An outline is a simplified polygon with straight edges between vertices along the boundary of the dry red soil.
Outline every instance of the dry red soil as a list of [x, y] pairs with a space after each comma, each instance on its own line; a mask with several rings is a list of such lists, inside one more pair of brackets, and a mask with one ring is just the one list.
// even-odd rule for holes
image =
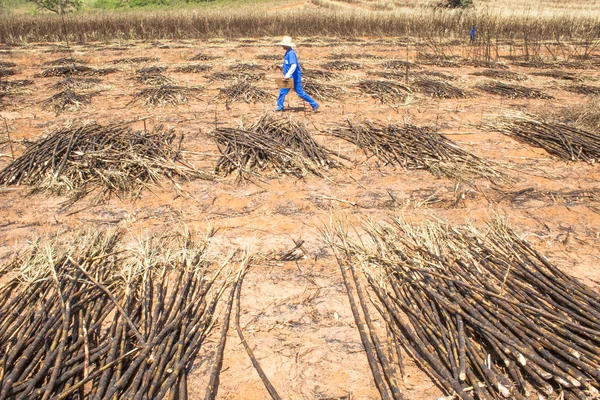
[[[362, 37], [359, 41], [298, 39], [298, 53], [304, 68], [319, 69], [332, 53], [367, 54], [382, 57], [355, 59], [363, 68], [340, 72], [340, 78], [330, 83], [344, 90], [338, 99], [321, 101], [320, 112], [290, 111], [285, 115], [307, 122], [318, 142], [343, 155], [344, 168], [326, 171], [324, 179], [309, 175], [301, 179], [280, 174], [240, 185], [231, 175], [212, 182], [200, 180], [180, 183], [187, 196], [179, 196], [168, 183], [142, 192], [138, 199], [111, 199], [98, 205], [88, 197], [63, 210], [63, 198], [31, 193], [28, 187], [0, 187], [0, 257], [6, 258], [25, 247], [33, 236], [44, 233], [73, 231], [81, 227], [113, 228], [119, 226], [136, 234], [157, 234], [184, 224], [200, 231], [210, 225], [220, 229], [212, 248], [216, 255], [253, 244], [254, 251], [267, 254], [293, 248], [293, 239], [304, 240], [305, 259], [295, 262], [272, 262], [254, 266], [244, 282], [242, 297], [242, 324], [247, 338], [265, 372], [284, 399], [322, 399], [349, 396], [353, 399], [379, 399], [350, 309], [337, 262], [321, 237], [320, 229], [328, 226], [332, 217], [345, 219], [351, 227], [368, 218], [379, 221], [397, 213], [414, 222], [435, 217], [453, 224], [482, 226], [490, 218], [500, 216], [559, 267], [597, 289], [599, 279], [600, 217], [593, 204], [532, 201], [519, 206], [498, 198], [496, 190], [571, 190], [597, 188], [600, 176], [597, 164], [569, 163], [482, 127], [505, 113], [526, 112], [535, 115], [587, 100], [562, 89], [568, 82], [530, 74], [536, 69], [514, 66], [507, 60], [508, 70], [529, 76], [519, 84], [544, 91], [556, 99], [507, 99], [477, 91], [473, 86], [487, 78], [470, 75], [479, 68], [423, 66], [425, 70], [454, 74], [456, 80], [447, 82], [474, 93], [468, 99], [435, 99], [416, 93], [406, 105], [383, 104], [360, 92], [355, 84], [381, 68], [381, 63], [389, 58], [415, 61], [415, 44], [407, 47], [395, 38], [384, 42]], [[210, 135], [216, 125], [236, 127], [240, 121], [252, 122], [275, 108], [274, 70], [268, 68], [277, 62], [255, 58], [262, 54], [284, 55], [272, 38], [260, 40], [220, 40], [149, 43], [101, 43], [72, 46], [74, 57], [86, 61], [89, 67], [113, 67], [113, 59], [154, 56], [158, 61], [140, 65], [115, 65], [120, 71], [106, 76], [91, 91], [97, 92], [89, 106], [56, 115], [39, 104], [57, 91], [48, 87], [62, 78], [33, 77], [44, 69], [44, 63], [69, 54], [57, 52], [58, 45], [40, 44], [3, 48], [0, 59], [16, 63], [18, 74], [7, 79], [33, 79], [35, 84], [3, 98], [0, 114], [6, 121], [16, 157], [24, 152], [23, 140], [35, 140], [71, 121], [94, 121], [102, 123], [143, 118], [148, 126], [164, 124], [185, 135], [183, 143], [187, 158], [199, 169], [211, 172], [220, 154]], [[495, 162], [515, 180], [512, 185], [500, 186], [481, 180], [469, 186], [436, 177], [423, 170], [408, 170], [386, 165], [325, 132], [344, 123], [345, 118], [433, 126], [468, 151]], [[203, 85], [205, 90], [186, 105], [146, 108], [139, 102], [127, 105], [143, 86], [133, 79], [137, 68], [156, 65], [169, 67], [164, 73], [181, 85]], [[232, 328], [226, 349], [218, 397], [230, 399], [263, 399], [269, 397]], [[257, 85], [272, 93], [272, 100], [258, 103], [229, 102], [215, 98], [227, 82], [211, 82], [205, 77], [241, 62], [260, 64], [266, 75]], [[409, 399], [433, 399], [442, 396], [440, 389], [412, 361], [407, 361], [408, 377], [400, 386]], [[190, 398], [202, 398], [218, 333], [218, 326], [190, 377]], [[174, 68], [190, 63], [212, 64], [212, 70], [204, 73], [174, 73]], [[1, 128], [0, 169], [11, 163], [5, 128]], [[591, 84], [600, 79], [599, 68], [568, 70]], [[210, 61], [187, 61], [199, 52], [218, 57]], [[302, 108], [302, 101], [292, 94], [288, 96], [289, 107]], [[454, 46], [453, 53], [467, 56], [468, 45]], [[142, 130], [142, 121], [133, 124]]]

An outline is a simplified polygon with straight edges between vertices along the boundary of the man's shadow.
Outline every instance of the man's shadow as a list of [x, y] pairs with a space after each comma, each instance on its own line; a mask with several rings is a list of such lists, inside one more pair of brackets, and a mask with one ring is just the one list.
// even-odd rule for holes
[[296, 113], [301, 112], [308, 112], [309, 110], [309, 109], [305, 107], [300, 106], [298, 107], [288, 107], [284, 108], [283, 112], [292, 112]]

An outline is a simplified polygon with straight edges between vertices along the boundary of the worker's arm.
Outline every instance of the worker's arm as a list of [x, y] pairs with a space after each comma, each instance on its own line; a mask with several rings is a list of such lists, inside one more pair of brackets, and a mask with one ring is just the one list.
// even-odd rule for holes
[[297, 64], [293, 63], [295, 64], [291, 64], [287, 72], [284, 76], [285, 79], [287, 79], [291, 78], [293, 74], [297, 67]]

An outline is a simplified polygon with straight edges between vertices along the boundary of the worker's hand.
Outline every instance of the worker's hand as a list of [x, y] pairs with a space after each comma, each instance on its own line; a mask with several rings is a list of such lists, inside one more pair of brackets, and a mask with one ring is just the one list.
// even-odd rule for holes
[[283, 80], [282, 81], [287, 84], [289, 82], [290, 78], [283, 78]]

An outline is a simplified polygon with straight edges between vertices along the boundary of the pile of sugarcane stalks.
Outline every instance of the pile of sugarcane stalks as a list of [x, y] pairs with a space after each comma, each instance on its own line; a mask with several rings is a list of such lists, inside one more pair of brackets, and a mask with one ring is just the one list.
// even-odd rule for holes
[[347, 71], [348, 70], [358, 70], [363, 68], [362, 64], [352, 61], [340, 60], [336, 60], [321, 64], [321, 66], [327, 70]]
[[600, 96], [600, 87], [598, 86], [584, 85], [573, 85], [569, 86], [566, 86], [562, 88], [565, 90], [574, 93], [578, 94], [582, 94], [588, 96]]
[[260, 64], [248, 63], [237, 63], [239, 64], [235, 64], [228, 67], [228, 70], [236, 72], [241, 72], [243, 73], [247, 71], [254, 71], [262, 69], [262, 67]]
[[564, 71], [556, 70], [552, 70], [550, 71], [538, 71], [529, 73], [532, 75], [552, 78], [564, 80], [575, 81], [582, 79], [577, 75], [573, 73]]
[[[208, 61], [213, 60], [219, 58], [218, 56], [209, 55], [204, 53], [198, 53], [190, 58], [188, 59], [191, 61]], [[280, 57], [276, 58], [278, 59], [282, 58]]]
[[459, 62], [463, 65], [465, 65], [472, 66], [478, 68], [501, 69], [507, 69], [509, 68], [506, 64], [499, 63], [496, 61], [492, 61], [473, 59], [463, 59]]
[[174, 80], [160, 73], [151, 73], [147, 74], [140, 74], [135, 77], [136, 81], [142, 84], [150, 86], [170, 86], [175, 84]]
[[386, 164], [397, 165], [407, 169], [424, 169], [437, 176], [441, 176], [460, 181], [466, 181], [472, 177], [481, 177], [493, 182], [508, 180], [506, 174], [500, 171], [497, 166], [462, 149], [453, 142], [440, 134], [430, 129], [411, 125], [385, 125], [368, 121], [354, 122], [348, 120], [346, 126], [340, 127], [327, 131], [331, 135], [342, 139], [354, 144], [367, 154], [371, 153]]
[[553, 99], [554, 97], [546, 94], [539, 90], [526, 87], [519, 85], [509, 84], [501, 82], [493, 81], [476, 85], [476, 88], [485, 92], [492, 94], [515, 99], [519, 98], [538, 99]]
[[320, 70], [314, 69], [304, 69], [303, 67], [302, 71], [303, 77], [306, 78], [317, 79], [321, 80], [332, 81], [339, 78], [339, 75], [333, 72], [329, 71]]
[[156, 74], [160, 74], [164, 72], [168, 69], [168, 67], [160, 66], [150, 66], [148, 67], [144, 67], [137, 70], [136, 71], [137, 74], [144, 75]]
[[540, 190], [533, 188], [527, 188], [522, 190], [507, 192], [499, 192], [499, 201], [505, 200], [509, 201], [512, 205], [522, 206], [531, 201], [540, 201], [553, 204], [560, 203], [566, 206], [570, 206], [579, 204], [584, 205], [591, 205], [600, 203], [600, 189], [559, 190], [552, 191], [546, 190]]
[[178, 67], [174, 69], [174, 72], [189, 73], [197, 73], [206, 72], [212, 69], [212, 65], [204, 64], [191, 64], [179, 67]]
[[473, 72], [469, 75], [482, 76], [490, 78], [499, 79], [518, 81], [522, 81], [527, 80], [527, 76], [510, 71], [505, 70], [491, 69], [485, 69], [487, 70]]
[[319, 176], [323, 176], [321, 170], [333, 168], [338, 165], [330, 156], [328, 150], [316, 143], [305, 124], [291, 118], [279, 118], [266, 114], [253, 125], [239, 129], [229, 128], [219, 128], [213, 133], [221, 155], [215, 168], [215, 172], [228, 175], [236, 171], [238, 181], [242, 182], [268, 169], [280, 173], [289, 174], [300, 178], [310, 173]]
[[[0, 398], [52, 399], [93, 398], [164, 399], [187, 399], [187, 380], [199, 352], [207, 346], [206, 340], [215, 323], [217, 306], [224, 292], [237, 281], [232, 272], [221, 269], [211, 274], [206, 256], [206, 242], [192, 236], [183, 236], [177, 239], [151, 240], [141, 244], [139, 249], [126, 249], [121, 243], [122, 233], [95, 233], [81, 233], [66, 244], [58, 239], [43, 239], [33, 245], [31, 250], [13, 262], [14, 276], [0, 288]], [[211, 379], [211, 393], [215, 392], [219, 380]], [[223, 361], [221, 352], [212, 362], [219, 364]]]
[[417, 64], [408, 61], [400, 60], [388, 60], [381, 64], [381, 66], [385, 69], [399, 70], [418, 69], [422, 69], [422, 67]]
[[[367, 74], [372, 75], [389, 80], [406, 80], [407, 78], [406, 72], [394, 71], [368, 71]], [[409, 75], [410, 77], [410, 72]]]
[[135, 57], [133, 58], [126, 58], [116, 59], [111, 62], [114, 64], [140, 64], [145, 63], [154, 62], [158, 61], [158, 58], [146, 57]]
[[283, 58], [279, 55], [273, 54], [260, 54], [255, 56], [256, 59], [268, 61], [281, 61], [282, 59]]
[[228, 72], [216, 72], [206, 77], [210, 82], [217, 81], [244, 80], [250, 82], [255, 82], [259, 81], [265, 77], [265, 73], [258, 73], [242, 72], [238, 73]]
[[271, 98], [272, 94], [258, 87], [247, 80], [243, 79], [232, 81], [231, 85], [219, 89], [219, 93], [218, 98], [227, 100], [225, 102], [239, 101], [243, 101], [247, 103], [267, 100]]
[[104, 125], [93, 124], [68, 127], [54, 131], [44, 138], [29, 144], [24, 154], [0, 172], [0, 184], [9, 185], [31, 184], [35, 190], [71, 195], [70, 204], [97, 189], [101, 190], [100, 197], [104, 198], [114, 194], [118, 195], [127, 194], [134, 196], [151, 183], [157, 184], [162, 178], [166, 178], [178, 189], [177, 178], [188, 179], [212, 179], [211, 175], [198, 171], [181, 156], [180, 149], [182, 137], [174, 144], [176, 137], [175, 133], [159, 126], [149, 133], [134, 131], [125, 123]]
[[[408, 354], [448, 394], [464, 400], [479, 399], [525, 398], [598, 399], [600, 384], [600, 297], [597, 288], [588, 287], [559, 269], [502, 223], [495, 220], [483, 231], [429, 223], [418, 228], [398, 219], [388, 224], [371, 224], [365, 227], [374, 245], [350, 240], [341, 227], [325, 234], [336, 253], [375, 380], [384, 398], [400, 398], [398, 385], [404, 372], [403, 355]], [[371, 306], [378, 311], [384, 328], [377, 328], [371, 314]], [[368, 283], [368, 290], [363, 290], [359, 268]]]
[[460, 64], [455, 61], [449, 59], [442, 56], [429, 54], [425, 53], [418, 53], [416, 59], [417, 57], [418, 62], [424, 65], [443, 67], [459, 68]]
[[518, 118], [506, 122], [493, 128], [519, 141], [546, 150], [547, 152], [564, 160], [571, 161], [584, 161], [592, 164], [599, 160], [600, 154], [600, 134], [576, 128], [566, 124], [549, 121], [542, 121], [526, 118]]
[[385, 80], [364, 80], [358, 83], [359, 89], [364, 93], [369, 95], [382, 103], [407, 103], [411, 98], [412, 91], [409, 87], [397, 82]]
[[0, 61], [0, 68], [12, 68], [16, 67], [16, 64], [12, 62], [4, 61]]
[[140, 100], [142, 100], [142, 105], [148, 107], [172, 105], [178, 105], [187, 104], [190, 97], [196, 98], [203, 89], [204, 88], [198, 86], [192, 87], [168, 85], [169, 84], [156, 87], [145, 88], [134, 94], [133, 99], [128, 104], [128, 105]]
[[33, 85], [35, 83], [31, 80], [13, 80], [9, 81], [4, 80], [0, 81], [0, 92], [9, 92], [15, 89], [22, 88], [24, 87]]
[[436, 79], [416, 79], [411, 81], [411, 85], [417, 88], [419, 92], [428, 96], [447, 99], [454, 98], [464, 98], [471, 97], [471, 94], [461, 89], [446, 82]]
[[102, 76], [119, 71], [115, 68], [106, 68], [98, 69], [82, 65], [64, 65], [43, 70], [40, 74], [34, 75], [37, 77], [54, 77], [77, 76]]
[[17, 74], [16, 70], [12, 69], [2, 68], [0, 68], [0, 78], [3, 78], [9, 76], [15, 75]]
[[366, 53], [331, 53], [333, 54], [329, 54], [328, 58], [332, 60], [355, 59], [380, 59], [384, 58], [382, 56]]
[[79, 89], [84, 90], [89, 89], [102, 82], [99, 78], [84, 78], [70, 77], [66, 77], [66, 78], [50, 86], [50, 88], [59, 90], [72, 89], [70, 90]]
[[86, 62], [85, 61], [69, 57], [63, 57], [57, 59], [46, 62], [42, 65], [47, 66], [53, 66], [72, 65], [79, 65], [86, 64]]
[[548, 69], [555, 68], [560, 65], [554, 62], [547, 62], [542, 60], [536, 59], [535, 60], [515, 61], [511, 63], [516, 66], [528, 68], [543, 69]]
[[77, 94], [70, 88], [66, 88], [66, 89], [52, 96], [41, 103], [43, 109], [52, 111], [57, 115], [67, 111], [71, 112], [76, 111], [87, 105], [91, 104], [91, 99], [94, 94]]
[[302, 83], [303, 89], [312, 97], [318, 100], [336, 99], [341, 95], [342, 91], [340, 87], [331, 85], [323, 84], [314, 79], [307, 78]]
[[437, 71], [430, 71], [426, 70], [424, 71], [420, 71], [412, 74], [412, 76], [423, 77], [433, 77], [442, 79], [447, 80], [456, 80], [456, 76], [455, 76], [451, 74]]

